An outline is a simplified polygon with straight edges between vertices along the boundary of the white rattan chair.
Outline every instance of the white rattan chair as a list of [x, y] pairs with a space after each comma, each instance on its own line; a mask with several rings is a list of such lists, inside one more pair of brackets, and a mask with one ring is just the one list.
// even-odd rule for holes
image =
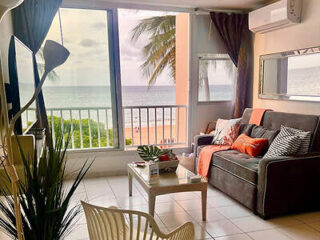
[[190, 240], [194, 240], [194, 227], [192, 223], [188, 222], [177, 228], [173, 231], [169, 233], [162, 233], [154, 219], [151, 215], [143, 212], [130, 210], [122, 210], [115, 207], [104, 208], [96, 206], [83, 202], [81, 202], [85, 213], [90, 240], [128, 240], [151, 239]]

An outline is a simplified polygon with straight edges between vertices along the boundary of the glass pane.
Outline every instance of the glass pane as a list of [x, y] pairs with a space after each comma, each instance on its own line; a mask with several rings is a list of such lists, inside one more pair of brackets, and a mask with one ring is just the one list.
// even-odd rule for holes
[[[75, 148], [116, 147], [117, 139], [117, 122], [112, 110], [115, 108], [114, 94], [111, 93], [114, 86], [114, 81], [111, 77], [110, 73], [109, 50], [108, 12], [103, 10], [64, 9], [60, 9], [60, 17], [57, 13], [49, 32], [47, 38], [60, 42], [70, 51], [70, 55], [66, 63], [56, 69], [52, 72], [44, 85], [43, 92], [50, 122], [54, 129], [55, 136], [60, 130], [62, 124], [65, 134], [69, 129], [73, 130], [73, 133], [69, 148]], [[43, 69], [42, 48], [37, 55], [40, 69]]]
[[[178, 34], [179, 30], [184, 28], [188, 21], [188, 16], [182, 13], [129, 9], [119, 9], [119, 32], [120, 54], [123, 111], [125, 140], [127, 147], [134, 147], [144, 144], [151, 144], [162, 145], [162, 147], [183, 146], [186, 142], [186, 136], [185, 132], [187, 121], [186, 106], [188, 102], [188, 94], [187, 90], [188, 82], [187, 76], [183, 79], [174, 73], [182, 74], [189, 69], [183, 66], [176, 58], [178, 51], [187, 40], [187, 36], [183, 39], [182, 34]], [[178, 108], [177, 105], [184, 106]]]
[[227, 56], [223, 55], [216, 55], [218, 56], [201, 57], [199, 60], [199, 88], [198, 101], [202, 102], [211, 101], [225, 101], [232, 100], [233, 83], [236, 76], [236, 68], [231, 60]]
[[[32, 53], [26, 46], [22, 44], [19, 40], [15, 39], [16, 66], [18, 77], [19, 92], [20, 102], [20, 108], [24, 107], [29, 101], [32, 97], [35, 90], [34, 83], [34, 73], [33, 68]], [[22, 127], [23, 133], [29, 125], [36, 121], [36, 117], [35, 112], [29, 109], [35, 109], [36, 105], [34, 101], [26, 111], [22, 113], [21, 118], [22, 123]]]
[[288, 57], [288, 73], [287, 94], [289, 95], [312, 96], [320, 96], [320, 53], [316, 54], [312, 54], [301, 56]]

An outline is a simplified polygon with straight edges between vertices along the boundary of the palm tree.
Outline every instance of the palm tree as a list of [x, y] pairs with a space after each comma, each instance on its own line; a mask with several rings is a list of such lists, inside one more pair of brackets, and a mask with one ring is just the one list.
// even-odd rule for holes
[[163, 71], [168, 66], [170, 70], [170, 76], [175, 84], [175, 65], [176, 61], [175, 56], [175, 32], [176, 28], [174, 15], [167, 15], [165, 16], [159, 16], [143, 19], [139, 22], [137, 26], [132, 30], [132, 40], [135, 41], [144, 33], [149, 34], [149, 42], [145, 45], [143, 49], [143, 53], [145, 60], [141, 67], [143, 71], [143, 74], [149, 78], [148, 83], [149, 86], [155, 83], [157, 78]]
[[[175, 58], [176, 42], [175, 34], [176, 30], [176, 15], [168, 15], [164, 16], [158, 16], [142, 19], [132, 31], [131, 40], [136, 42], [142, 34], [149, 34], [149, 40], [143, 49], [143, 53], [145, 60], [141, 66], [144, 75], [148, 77], [148, 84], [149, 86], [155, 83], [157, 78], [163, 71], [167, 67], [169, 67], [172, 80], [175, 84], [176, 60]], [[210, 101], [210, 92], [208, 74], [208, 67], [210, 63], [215, 70], [216, 66], [216, 61], [205, 60], [200, 62], [199, 67], [199, 84], [205, 88], [205, 95], [206, 101]], [[232, 61], [225, 61], [225, 67], [230, 75], [233, 74], [233, 69], [234, 67]]]
[[[208, 71], [209, 61], [207, 60], [201, 60], [203, 61], [199, 61], [199, 84], [200, 86], [204, 86], [205, 94], [205, 100], [208, 101], [210, 100], [210, 88], [209, 84]], [[214, 63], [214, 67], [215, 69], [215, 65]]]
[[[216, 71], [217, 67], [217, 61], [214, 60], [217, 58], [212, 58], [211, 60], [209, 56], [207, 59], [201, 59], [199, 62], [199, 83], [200, 87], [204, 86], [205, 97], [205, 101], [210, 101], [210, 86], [209, 81], [208, 70], [209, 66], [212, 67], [212, 70]], [[231, 79], [233, 76], [234, 73], [235, 75], [234, 69], [235, 67], [232, 61], [231, 60], [229, 61], [223, 61], [219, 63], [222, 64], [223, 64], [224, 69], [225, 69]]]

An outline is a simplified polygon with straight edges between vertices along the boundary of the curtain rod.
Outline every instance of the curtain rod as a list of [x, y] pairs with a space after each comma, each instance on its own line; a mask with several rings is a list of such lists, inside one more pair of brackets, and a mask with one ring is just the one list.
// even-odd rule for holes
[[232, 9], [216, 8], [209, 8], [211, 9], [203, 8], [195, 8], [194, 11], [194, 13], [203, 14], [210, 14], [210, 12], [214, 12], [229, 13], [247, 13], [251, 10], [247, 9]]
[[131, 9], [152, 10], [167, 11], [182, 12], [198, 14], [208, 14], [213, 11], [217, 12], [232, 13], [246, 13], [250, 11], [247, 9], [235, 9], [213, 8], [191, 8], [167, 6], [156, 5], [146, 4], [137, 4], [122, 2], [118, 2], [103, 0], [62, 0], [62, 7], [71, 7], [96, 9], [107, 8], [127, 8]]

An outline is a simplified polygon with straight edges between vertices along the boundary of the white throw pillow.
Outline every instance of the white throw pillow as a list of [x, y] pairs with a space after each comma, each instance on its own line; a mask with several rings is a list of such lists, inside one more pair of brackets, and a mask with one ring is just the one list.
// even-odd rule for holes
[[219, 119], [217, 121], [216, 128], [214, 132], [214, 138], [212, 142], [212, 144], [219, 145], [229, 145], [231, 146], [238, 136], [240, 125], [242, 118], [237, 118], [239, 119], [229, 119], [231, 120]]

